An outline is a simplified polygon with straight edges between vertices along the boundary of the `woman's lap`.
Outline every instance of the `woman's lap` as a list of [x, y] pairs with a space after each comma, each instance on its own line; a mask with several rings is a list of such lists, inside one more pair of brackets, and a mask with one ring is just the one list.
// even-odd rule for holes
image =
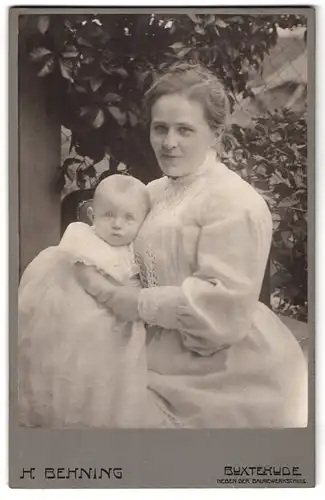
[[[174, 353], [168, 353], [165, 341], [164, 350], [166, 361], [159, 356], [159, 340], [154, 340], [156, 355], [151, 356], [149, 376], [149, 385], [161, 398], [162, 408], [174, 417], [181, 427], [302, 427], [307, 424], [307, 367], [300, 347], [292, 335], [273, 313], [259, 304], [251, 330], [246, 339], [225, 350], [220, 351], [206, 359], [206, 357], [194, 356], [184, 349], [183, 356], [188, 359], [183, 362], [179, 352], [176, 357], [179, 365], [184, 367], [177, 373], [176, 366], [168, 359]], [[153, 361], [157, 359], [159, 363], [159, 369], [155, 369]], [[184, 366], [193, 368], [186, 374]], [[216, 370], [210, 370], [214, 364]], [[200, 361], [202, 368], [200, 372]]]

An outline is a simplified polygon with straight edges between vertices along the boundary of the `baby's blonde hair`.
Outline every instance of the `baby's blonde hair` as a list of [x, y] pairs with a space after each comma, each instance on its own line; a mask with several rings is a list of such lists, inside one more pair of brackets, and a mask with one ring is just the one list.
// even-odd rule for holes
[[151, 207], [150, 196], [147, 187], [138, 179], [134, 177], [127, 175], [118, 174], [114, 174], [107, 177], [99, 183], [96, 189], [94, 195], [93, 204], [94, 208], [99, 197], [108, 197], [109, 192], [116, 193], [130, 193], [130, 196], [135, 195], [140, 195], [145, 207], [146, 213], [148, 213]]

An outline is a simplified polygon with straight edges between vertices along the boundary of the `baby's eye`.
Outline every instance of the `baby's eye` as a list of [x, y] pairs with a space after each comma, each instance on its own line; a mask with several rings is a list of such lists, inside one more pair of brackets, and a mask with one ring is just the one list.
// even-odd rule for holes
[[129, 221], [134, 221], [134, 218], [132, 214], [126, 214], [126, 219], [129, 223]]
[[114, 216], [112, 212], [108, 212], [107, 215], [108, 218], [112, 218]]

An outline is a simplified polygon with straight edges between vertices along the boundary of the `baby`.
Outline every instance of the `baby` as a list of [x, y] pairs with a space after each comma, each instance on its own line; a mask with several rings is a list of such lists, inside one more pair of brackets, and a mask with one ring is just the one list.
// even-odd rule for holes
[[[112, 175], [101, 182], [94, 193], [93, 207], [88, 209], [94, 226], [79, 222], [70, 224], [57, 247], [51, 247], [41, 252], [27, 268], [22, 278], [19, 289], [19, 389], [20, 424], [31, 426], [43, 426], [55, 428], [70, 427], [140, 427], [144, 425], [147, 387], [147, 374], [144, 324], [135, 316], [123, 314], [123, 319], [118, 317], [109, 309], [100, 305], [103, 287], [100, 279], [105, 280], [105, 290], [123, 285], [141, 287], [133, 252], [133, 242], [150, 208], [150, 198], [145, 186], [138, 180], [130, 176]], [[92, 290], [91, 296], [86, 292], [77, 278], [83, 270], [87, 270], [88, 288]]]

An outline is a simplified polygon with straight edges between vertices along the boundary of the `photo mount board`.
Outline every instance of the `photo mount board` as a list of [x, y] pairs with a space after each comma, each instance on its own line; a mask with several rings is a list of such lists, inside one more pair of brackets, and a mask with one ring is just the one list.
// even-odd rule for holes
[[[315, 301], [314, 293], [315, 187], [315, 11], [313, 7], [223, 8], [113, 8], [31, 8], [15, 7], [10, 9], [9, 16], [10, 55], [9, 62], [9, 229], [10, 260], [9, 309], [9, 486], [15, 488], [232, 488], [270, 487], [274, 488], [313, 487], [315, 483]], [[64, 430], [29, 429], [19, 427], [17, 415], [17, 294], [19, 278], [19, 245], [25, 245], [20, 237], [19, 204], [19, 148], [18, 111], [18, 19], [20, 15], [92, 13], [147, 13], [151, 12], [233, 14], [301, 14], [307, 17], [308, 83], [308, 184], [309, 226], [308, 230], [309, 270], [308, 282], [309, 294], [308, 346], [309, 360], [309, 415], [307, 428], [277, 429], [251, 429], [103, 430]]]

